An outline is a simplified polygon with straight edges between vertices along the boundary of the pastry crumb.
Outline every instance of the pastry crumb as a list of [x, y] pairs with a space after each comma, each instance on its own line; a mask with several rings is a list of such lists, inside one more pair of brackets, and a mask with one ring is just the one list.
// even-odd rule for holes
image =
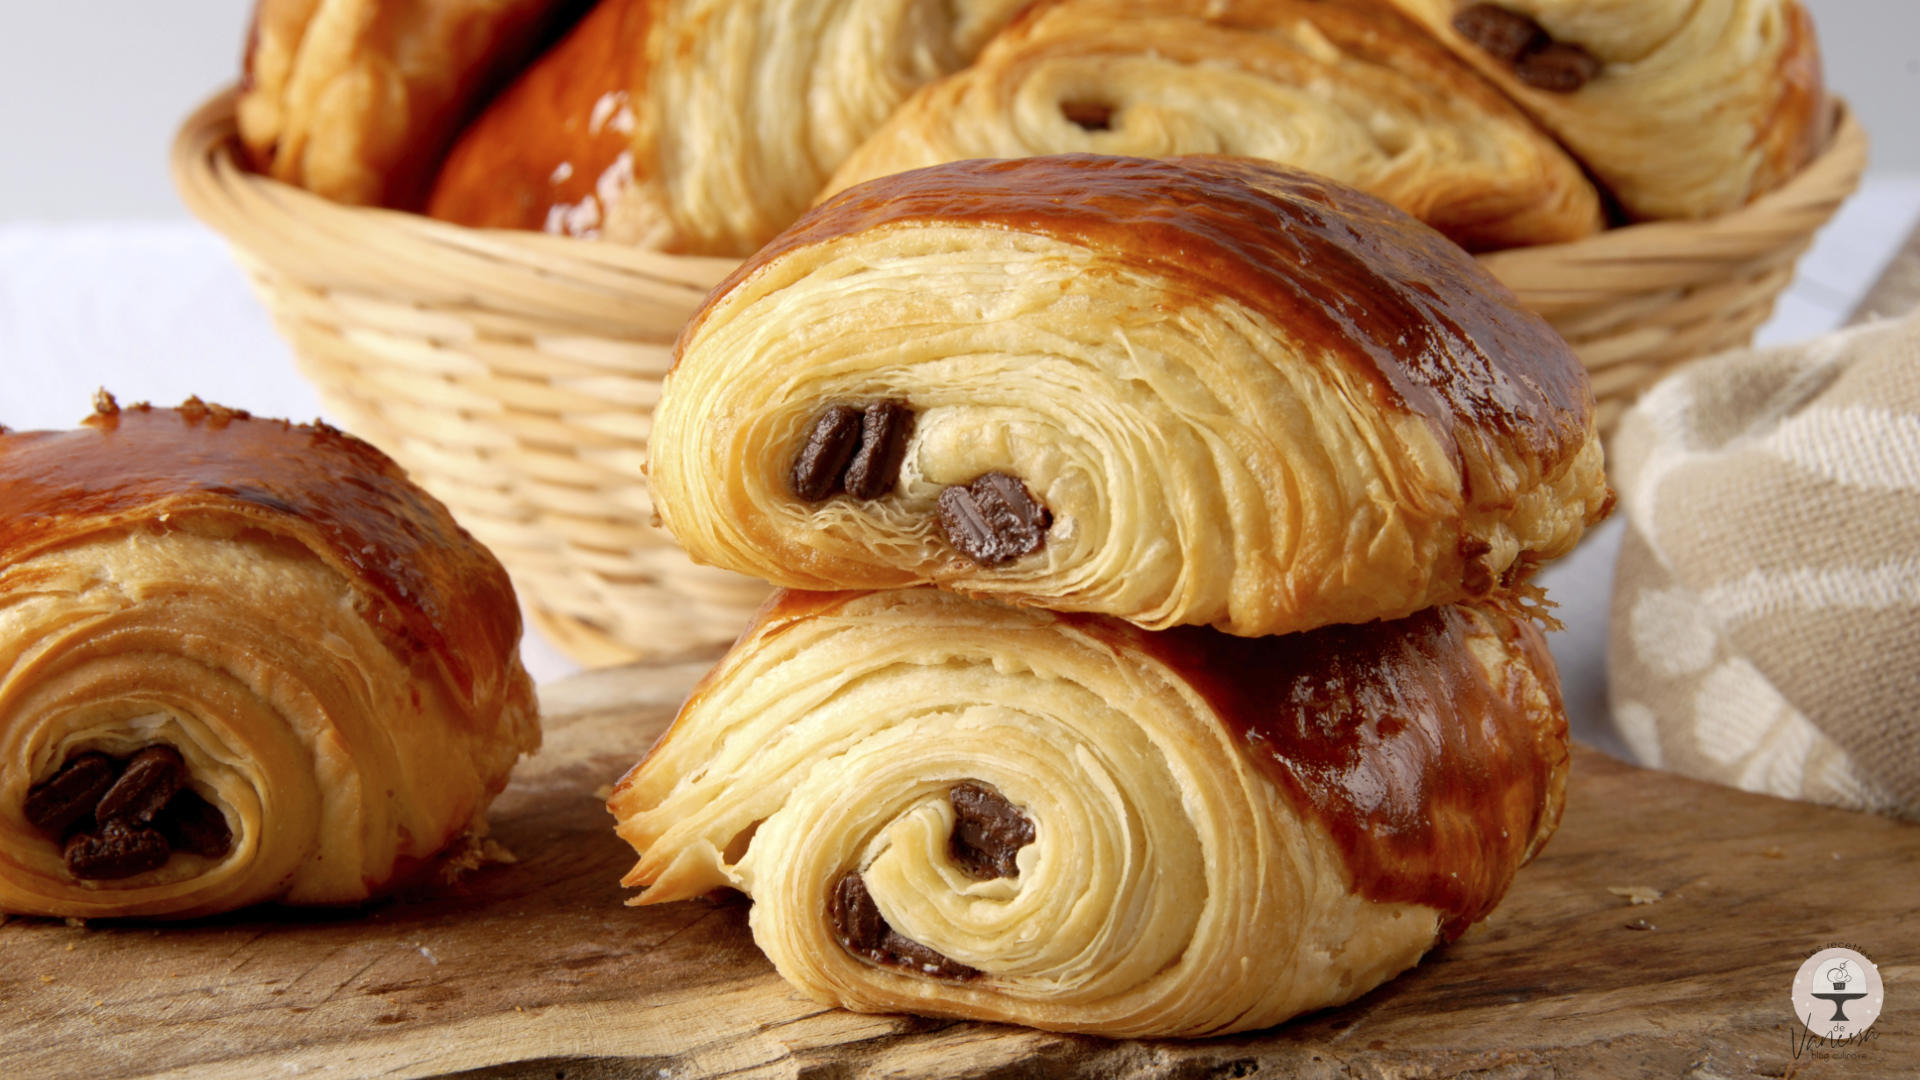
[[1630, 930], [1647, 931], [1651, 931], [1657, 929], [1654, 924], [1643, 918], [1623, 924], [1625, 928]]
[[449, 852], [443, 859], [440, 866], [440, 876], [444, 882], [451, 884], [467, 873], [491, 864], [515, 864], [519, 860], [510, 850], [492, 838], [469, 835], [457, 849]]
[[39, 976], [39, 980], [43, 985], [53, 983], [55, 980], [55, 976], [48, 974], [42, 974]]
[[1664, 895], [1662, 890], [1642, 885], [1632, 885], [1630, 886], [1608, 886], [1607, 891], [1615, 896], [1628, 899], [1631, 905], [1651, 904], [1660, 900]]
[[76, 917], [68, 917], [64, 920], [67, 927], [78, 929], [86, 929], [88, 924], [85, 919]]
[[593, 791], [593, 797], [598, 800], [604, 802], [610, 799], [614, 792], [614, 785], [610, 784], [604, 784]]
[[1773, 845], [1763, 849], [1760, 853], [1763, 857], [1775, 859], [1784, 859], [1786, 854], [1783, 848], [1777, 845]]

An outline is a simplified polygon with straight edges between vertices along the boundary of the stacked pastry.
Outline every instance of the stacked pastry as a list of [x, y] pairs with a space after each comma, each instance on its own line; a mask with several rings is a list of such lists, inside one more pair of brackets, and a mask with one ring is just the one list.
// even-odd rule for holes
[[651, 904], [730, 886], [752, 895], [755, 939], [796, 987], [846, 1007], [983, 1018], [1114, 1035], [1203, 1035], [1255, 1028], [1363, 994], [1486, 914], [1558, 823], [1568, 756], [1552, 662], [1522, 602], [1530, 569], [1569, 548], [1608, 508], [1589, 387], [1571, 350], [1449, 241], [1381, 201], [1287, 168], [1242, 159], [1066, 156], [940, 165], [855, 186], [808, 215], [725, 281], [685, 331], [655, 419], [649, 475], [663, 520], [695, 557], [787, 586], [687, 701], [669, 732], [617, 788], [608, 805], [641, 858], [626, 880]]
[[119, 408], [103, 394], [95, 414], [76, 431], [0, 433], [0, 913], [80, 917], [206, 915], [272, 899], [302, 905], [356, 903], [421, 873], [483, 858], [486, 811], [518, 757], [540, 743], [532, 684], [518, 660], [519, 612], [503, 569], [379, 451], [333, 429], [266, 420], [192, 400], [177, 409]]
[[567, 26], [571, 0], [260, 0], [238, 119], [255, 166], [337, 198], [419, 210], [463, 225], [531, 229], [635, 243], [670, 252], [746, 257], [822, 196], [864, 179], [948, 160], [1076, 152], [1147, 156], [1229, 152], [1298, 166], [1383, 197], [1475, 251], [1575, 240], [1605, 227], [1607, 198], [1629, 219], [1715, 216], [1788, 180], [1824, 143], [1828, 119], [1812, 25], [1797, 0], [1502, 0], [1005, 0], [600, 0], [531, 65], [514, 74], [546, 25]]

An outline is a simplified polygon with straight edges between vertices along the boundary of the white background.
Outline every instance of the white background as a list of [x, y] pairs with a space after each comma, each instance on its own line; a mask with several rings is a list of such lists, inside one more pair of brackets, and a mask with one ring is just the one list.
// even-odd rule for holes
[[[0, 422], [22, 429], [69, 426], [86, 413], [92, 388], [106, 384], [127, 400], [179, 401], [191, 392], [265, 415], [311, 418], [321, 411], [218, 240], [187, 218], [165, 178], [166, 149], [175, 125], [197, 102], [233, 78], [252, 0], [0, 0], [0, 374]], [[1806, 0], [1821, 29], [1830, 83], [1853, 102], [1874, 140], [1874, 161], [1867, 183], [1811, 251], [1760, 339], [1774, 343], [1808, 337], [1840, 324], [1920, 213], [1920, 123], [1912, 115], [1920, 94], [1920, 0]], [[1577, 735], [1617, 750], [1605, 709], [1604, 676], [1607, 603], [1621, 524], [1616, 520], [1545, 576], [1568, 630], [1553, 638]], [[541, 679], [565, 674], [572, 666], [531, 634], [525, 648], [529, 667]]]

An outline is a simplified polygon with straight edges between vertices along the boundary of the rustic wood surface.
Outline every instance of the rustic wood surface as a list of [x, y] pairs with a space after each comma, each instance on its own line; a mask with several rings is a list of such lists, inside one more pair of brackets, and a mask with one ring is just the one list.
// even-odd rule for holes
[[[1920, 827], [1740, 793], [1621, 765], [1591, 750], [1578, 752], [1565, 826], [1492, 918], [1397, 981], [1350, 1005], [1262, 1033], [1189, 1043], [1064, 1037], [1004, 1026], [850, 1014], [800, 998], [780, 981], [749, 938], [744, 900], [626, 908], [617, 881], [632, 855], [613, 835], [599, 797], [663, 726], [698, 665], [593, 672], [550, 688], [548, 744], [495, 806], [495, 833], [520, 859], [473, 873], [454, 889], [349, 912], [256, 911], [193, 924], [91, 924], [15, 919], [0, 926], [0, 1077], [458, 1076], [480, 1078], [977, 1076], [1371, 1077], [1914, 1076], [1920, 1046]], [[1864, 1046], [1799, 1050], [1787, 992], [1802, 958], [1829, 942], [1857, 943], [1882, 967], [1887, 1007]], [[1635, 906], [1609, 887], [1660, 889], [1659, 901]]]

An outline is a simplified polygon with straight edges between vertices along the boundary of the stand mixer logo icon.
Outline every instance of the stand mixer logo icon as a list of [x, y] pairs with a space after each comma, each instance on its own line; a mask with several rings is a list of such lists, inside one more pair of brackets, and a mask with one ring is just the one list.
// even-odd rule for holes
[[1801, 966], [1793, 983], [1792, 998], [1796, 1016], [1812, 1034], [1831, 1040], [1849, 1039], [1864, 1033], [1879, 1016], [1884, 1004], [1883, 986], [1876, 966], [1862, 954], [1852, 949], [1837, 946], [1823, 949], [1810, 956]]

